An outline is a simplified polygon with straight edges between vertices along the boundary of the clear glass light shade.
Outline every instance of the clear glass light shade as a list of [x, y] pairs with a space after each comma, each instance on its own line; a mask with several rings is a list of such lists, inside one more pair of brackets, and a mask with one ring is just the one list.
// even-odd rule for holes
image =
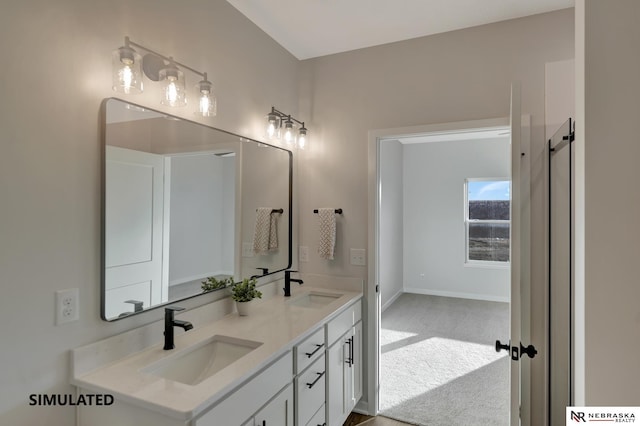
[[266, 134], [269, 139], [279, 139], [280, 134], [279, 133], [279, 126], [280, 128], [279, 118], [274, 114], [269, 113], [267, 117], [268, 119], [266, 131]]
[[185, 82], [184, 73], [178, 69], [175, 65], [171, 64], [159, 71], [159, 79], [162, 83], [162, 94], [161, 103], [172, 107], [185, 106], [187, 102], [186, 97]]
[[205, 117], [212, 117], [216, 116], [217, 112], [217, 100], [213, 92], [213, 88], [212, 83], [206, 80], [202, 80], [196, 85], [196, 89], [199, 95], [198, 108], [195, 114]]
[[289, 120], [288, 119], [285, 123], [284, 133], [283, 138], [288, 144], [291, 144], [295, 142], [295, 140], [293, 124], [294, 123]]
[[303, 127], [301, 128], [300, 128], [298, 137], [297, 142], [299, 148], [304, 150], [307, 144], [307, 129]]
[[127, 94], [141, 93], [143, 90], [143, 75], [141, 67], [142, 59], [140, 55], [133, 49], [129, 47], [124, 46], [112, 52], [112, 70], [113, 90], [119, 92]]

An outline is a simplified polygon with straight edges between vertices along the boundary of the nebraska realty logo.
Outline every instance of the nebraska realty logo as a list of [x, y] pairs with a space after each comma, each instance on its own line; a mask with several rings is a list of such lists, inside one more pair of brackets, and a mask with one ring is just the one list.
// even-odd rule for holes
[[640, 417], [640, 407], [566, 407], [566, 425], [572, 425], [584, 423], [596, 422], [600, 423], [604, 422], [615, 423], [635, 423], [636, 419]]

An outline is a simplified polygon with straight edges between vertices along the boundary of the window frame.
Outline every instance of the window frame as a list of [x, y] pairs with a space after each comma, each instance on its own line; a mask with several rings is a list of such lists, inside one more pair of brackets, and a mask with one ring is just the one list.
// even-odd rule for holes
[[[465, 230], [464, 235], [464, 267], [476, 267], [501, 269], [510, 267], [511, 249], [511, 220], [485, 220], [479, 219], [469, 220], [469, 182], [479, 182], [502, 181], [509, 182], [509, 203], [510, 213], [509, 217], [511, 218], [512, 186], [512, 182], [511, 178], [503, 177], [492, 177], [490, 178], [465, 178], [463, 191], [464, 193], [464, 226]], [[509, 248], [510, 252], [508, 261], [490, 260], [479, 260], [469, 259], [469, 227], [470, 223], [503, 224], [509, 224]]]

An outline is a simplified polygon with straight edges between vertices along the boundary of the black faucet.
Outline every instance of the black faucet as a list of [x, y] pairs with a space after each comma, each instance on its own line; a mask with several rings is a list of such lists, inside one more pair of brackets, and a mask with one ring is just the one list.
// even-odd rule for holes
[[283, 288], [285, 297], [289, 297], [291, 296], [290, 287], [291, 282], [296, 282], [300, 284], [301, 285], [303, 284], [303, 280], [299, 279], [295, 279], [291, 278], [291, 273], [294, 272], [298, 272], [296, 271], [286, 270], [285, 273], [285, 287]]
[[260, 275], [253, 275], [249, 278], [251, 279], [258, 278], [266, 275], [269, 273], [269, 269], [267, 268], [259, 267], [254, 269], [258, 269], [262, 271], [262, 274]]
[[163, 350], [170, 350], [175, 348], [174, 341], [174, 326], [182, 327], [186, 332], [194, 327], [190, 322], [179, 320], [174, 319], [174, 313], [177, 311], [181, 311], [185, 309], [177, 306], [171, 306], [166, 308], [165, 309], [165, 326], [164, 335], [165, 339], [164, 346]]

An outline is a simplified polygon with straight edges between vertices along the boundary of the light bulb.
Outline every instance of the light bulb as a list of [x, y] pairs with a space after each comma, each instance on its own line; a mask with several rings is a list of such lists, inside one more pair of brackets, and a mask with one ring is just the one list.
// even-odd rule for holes
[[293, 129], [293, 123], [289, 117], [285, 123], [285, 128], [284, 139], [287, 143], [291, 144], [294, 140]]
[[133, 73], [129, 64], [125, 64], [119, 71], [119, 80], [125, 94], [130, 94], [132, 86], [133, 77]]
[[287, 143], [291, 143], [293, 139], [293, 134], [290, 128], [286, 128], [288, 129], [285, 129], [284, 138]]
[[163, 95], [161, 101], [162, 104], [173, 107], [186, 105], [185, 86], [184, 73], [177, 68], [170, 58], [170, 63], [163, 69], [159, 73], [159, 80], [163, 81], [164, 83]]
[[275, 125], [273, 122], [269, 122], [267, 129], [267, 135], [272, 139], [275, 133]]
[[178, 95], [178, 91], [175, 83], [175, 79], [173, 78], [169, 78], [169, 83], [166, 88], [166, 98], [170, 105], [174, 106], [177, 101]]
[[214, 117], [217, 113], [217, 102], [216, 98], [213, 93], [213, 87], [211, 82], [207, 80], [207, 73], [204, 74], [204, 79], [199, 82], [196, 86], [196, 90], [200, 93], [198, 109], [195, 114], [205, 117]]

